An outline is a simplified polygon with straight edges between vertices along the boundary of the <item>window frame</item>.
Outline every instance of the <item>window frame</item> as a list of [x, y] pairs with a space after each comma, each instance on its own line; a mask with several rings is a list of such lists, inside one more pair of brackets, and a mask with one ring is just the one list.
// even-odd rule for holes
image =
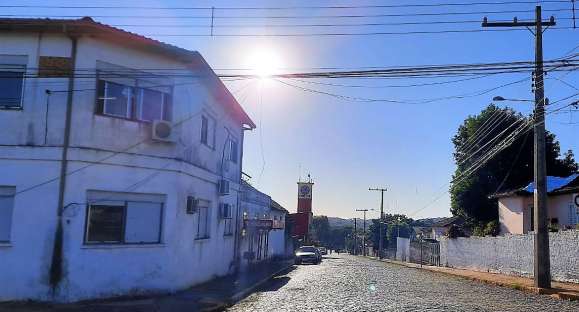
[[[204, 207], [198, 207], [197, 215], [197, 229], [195, 237], [195, 240], [199, 240], [210, 239], [211, 237], [211, 228], [210, 224], [211, 218], [211, 205], [209, 204], [208, 206]], [[205, 229], [205, 233], [201, 234], [200, 232], [201, 228], [201, 220], [202, 210], [206, 209], [206, 213], [205, 222], [206, 220]]]
[[[228, 139], [227, 148], [227, 160], [235, 164], [238, 164], [239, 156], [239, 144], [237, 139], [233, 137], [229, 137]], [[232, 156], [234, 151], [235, 153], [234, 157]], [[235, 146], [235, 149], [232, 148]]]
[[[143, 112], [143, 106], [142, 102], [143, 96], [144, 91], [151, 91], [160, 93], [161, 97], [161, 107], [159, 119], [153, 119], [156, 120], [162, 120], [170, 122], [172, 121], [172, 110], [172, 94], [156, 90], [152, 88], [140, 87], [138, 86], [134, 87], [135, 99], [133, 119], [137, 121], [144, 122], [153, 122], [153, 120], [144, 119], [142, 118]], [[167, 99], [170, 99], [170, 109], [167, 109]], [[170, 115], [167, 114], [167, 111], [171, 111]], [[167, 119], [167, 116], [171, 116], [170, 118]]]
[[[100, 87], [100, 82], [102, 81], [104, 90], [103, 91], [103, 98], [99, 100], [97, 95], [97, 100], [102, 101], [101, 108], [101, 114], [108, 117], [123, 119], [130, 120], [136, 120], [132, 118], [135, 114], [135, 87], [125, 85], [105, 80], [101, 80], [100, 79], [99, 84]], [[127, 108], [124, 116], [108, 113], [106, 111], [107, 102], [108, 94], [108, 84], [111, 84], [119, 86], [130, 89], [130, 96], [127, 100]], [[96, 93], [100, 93], [99, 89]]]
[[[215, 150], [217, 121], [214, 117], [207, 113], [203, 113], [201, 116], [201, 124], [200, 141], [202, 145], [204, 145], [213, 150]], [[206, 122], [207, 127], [208, 128], [204, 129], [204, 122]], [[205, 137], [204, 135], [205, 132]]]
[[21, 73], [21, 84], [20, 97], [18, 105], [16, 106], [5, 105], [1, 100], [0, 96], [0, 110], [22, 110], [24, 101], [25, 91], [26, 76], [27, 68], [25, 64], [18, 65], [12, 64], [6, 64], [0, 63], [0, 67], [4, 68], [7, 67], [15, 67], [8, 69], [4, 70], [0, 70], [0, 72], [16, 72]]
[[[145, 123], [152, 123], [152, 120], [146, 120], [142, 119], [138, 112], [140, 96], [143, 90], [148, 90], [158, 92], [162, 94], [161, 115], [160, 113], [159, 120], [171, 122], [173, 121], [173, 97], [174, 90], [173, 86], [160, 86], [163, 87], [168, 87], [168, 92], [156, 90], [155, 87], [148, 87], [140, 85], [139, 82], [146, 82], [137, 78], [132, 78], [130, 74], [122, 78], [131, 79], [135, 81], [134, 85], [124, 84], [101, 77], [101, 70], [97, 70], [96, 81], [95, 104], [95, 114], [102, 116], [113, 118], [122, 119], [130, 121]], [[127, 114], [123, 116], [111, 114], [105, 112], [107, 93], [107, 84], [113, 84], [131, 89], [131, 94], [127, 107]]]
[[15, 209], [16, 191], [15, 187], [5, 186], [0, 186], [0, 189], [6, 189], [6, 190], [10, 189], [11, 191], [2, 192], [0, 193], [0, 197], [3, 197], [12, 198], [12, 205], [10, 208], [9, 223], [10, 227], [7, 233], [8, 233], [8, 240], [0, 240], [0, 245], [2, 245], [11, 244], [12, 240], [13, 222], [14, 211]]
[[226, 218], [228, 219], [224, 219], [224, 232], [223, 236], [233, 236], [233, 225], [232, 227], [233, 222], [233, 218]]
[[[165, 203], [163, 202], [128, 200], [123, 201], [115, 200], [108, 201], [101, 201], [102, 203], [98, 201], [91, 203], [90, 202], [86, 204], [83, 245], [87, 246], [120, 245], [158, 245], [163, 243], [164, 217]], [[128, 209], [129, 203], [153, 203], [159, 205], [159, 229], [156, 242], [126, 242], [126, 232]], [[89, 225], [90, 218], [91, 206], [113, 206], [122, 207], [123, 211], [122, 222], [122, 233], [120, 241], [88, 241], [90, 228]], [[114, 205], [106, 202], [114, 202], [123, 203], [123, 205]]]

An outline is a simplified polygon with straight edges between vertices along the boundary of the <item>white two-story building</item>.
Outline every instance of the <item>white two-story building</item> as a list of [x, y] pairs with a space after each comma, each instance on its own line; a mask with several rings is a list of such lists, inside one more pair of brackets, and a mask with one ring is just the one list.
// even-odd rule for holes
[[176, 291], [233, 271], [236, 265], [239, 224], [241, 216], [238, 212], [244, 130], [253, 129], [255, 125], [199, 53], [183, 49], [83, 18], [78, 20], [31, 19], [0, 19], [0, 162], [0, 300], [27, 300], [68, 301], [142, 293]]

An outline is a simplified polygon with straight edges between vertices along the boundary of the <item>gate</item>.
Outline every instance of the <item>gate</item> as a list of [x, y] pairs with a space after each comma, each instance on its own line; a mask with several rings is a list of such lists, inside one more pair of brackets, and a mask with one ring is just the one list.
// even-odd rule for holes
[[432, 240], [424, 240], [420, 241], [412, 241], [410, 244], [410, 262], [426, 265], [436, 266], [440, 266], [440, 246], [438, 241]]

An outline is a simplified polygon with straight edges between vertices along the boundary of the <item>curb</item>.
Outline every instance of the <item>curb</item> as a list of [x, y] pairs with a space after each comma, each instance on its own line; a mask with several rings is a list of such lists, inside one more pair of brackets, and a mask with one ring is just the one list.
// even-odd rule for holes
[[294, 264], [292, 263], [270, 274], [253, 285], [245, 289], [240, 291], [229, 298], [230, 303], [236, 302], [245, 297], [261, 286], [265, 283], [267, 282], [275, 276], [293, 266]]
[[236, 293], [226, 300], [226, 302], [223, 302], [211, 307], [200, 310], [203, 312], [218, 311], [222, 311], [226, 308], [239, 301], [253, 292], [258, 288], [270, 280], [275, 276], [293, 266], [293, 262], [285, 266], [280, 269], [273, 272], [257, 282], [251, 286]]
[[579, 301], [579, 294], [571, 291], [552, 289], [539, 288], [531, 286], [519, 285], [520, 284], [491, 280], [458, 274], [453, 273], [440, 270], [432, 269], [427, 266], [420, 267], [419, 265], [409, 264], [397, 261], [394, 261], [387, 259], [380, 260], [376, 258], [368, 257], [373, 260], [398, 265], [410, 268], [426, 270], [430, 272], [454, 276], [469, 280], [488, 284], [497, 286], [506, 287], [519, 290], [526, 292], [550, 296], [550, 297], [558, 299], [574, 301]]

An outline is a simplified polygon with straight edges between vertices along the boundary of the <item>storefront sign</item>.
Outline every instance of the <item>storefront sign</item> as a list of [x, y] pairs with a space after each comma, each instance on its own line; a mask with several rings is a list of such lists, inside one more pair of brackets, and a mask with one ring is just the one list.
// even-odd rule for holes
[[273, 225], [273, 220], [269, 219], [247, 219], [245, 220], [244, 221], [244, 227], [247, 228], [253, 228], [257, 229], [268, 230], [272, 229]]

